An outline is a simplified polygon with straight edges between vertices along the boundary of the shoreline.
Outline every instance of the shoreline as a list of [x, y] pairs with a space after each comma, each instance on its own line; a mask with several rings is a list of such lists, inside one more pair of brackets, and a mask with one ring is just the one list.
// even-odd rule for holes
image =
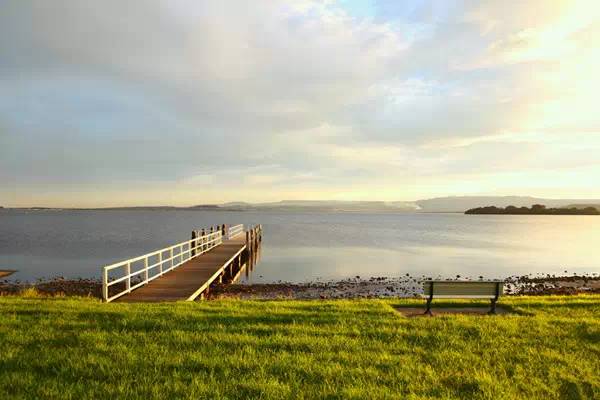
[[[356, 278], [335, 281], [296, 283], [283, 282], [259, 284], [218, 284], [211, 286], [208, 297], [209, 300], [224, 299], [343, 299], [370, 298], [410, 298], [419, 297], [422, 292], [421, 281], [426, 278], [407, 275], [403, 277], [374, 277], [367, 279]], [[505, 279], [504, 296], [533, 295], [570, 295], [586, 293], [600, 294], [600, 278], [599, 274], [585, 275], [574, 275], [566, 276], [513, 276]], [[39, 280], [35, 283], [4, 280], [0, 280], [0, 296], [28, 294], [41, 297], [72, 296], [102, 298], [102, 282], [98, 279], [67, 279], [61, 276], [46, 280]]]

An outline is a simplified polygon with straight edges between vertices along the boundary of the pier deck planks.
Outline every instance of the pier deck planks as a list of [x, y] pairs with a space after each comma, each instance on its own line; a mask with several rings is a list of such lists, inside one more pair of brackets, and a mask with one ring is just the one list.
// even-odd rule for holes
[[245, 235], [239, 235], [234, 238], [226, 241], [208, 252], [190, 260], [171, 271], [141, 287], [115, 300], [119, 302], [153, 302], [184, 301], [193, 296], [199, 296], [223, 271], [226, 265], [234, 258], [242, 253], [246, 247]]

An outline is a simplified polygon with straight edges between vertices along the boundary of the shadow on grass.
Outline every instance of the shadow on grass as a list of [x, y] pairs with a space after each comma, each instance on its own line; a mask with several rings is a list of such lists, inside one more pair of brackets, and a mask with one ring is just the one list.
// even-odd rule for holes
[[[481, 317], [486, 316], [494, 317], [515, 315], [524, 316], [533, 316], [534, 313], [521, 309], [512, 305], [499, 302], [497, 306], [497, 314], [489, 314], [490, 307], [490, 303], [474, 302], [454, 302], [445, 300], [438, 302], [433, 302], [431, 310], [434, 316], [444, 316], [457, 315]], [[414, 304], [399, 304], [393, 303], [389, 305], [399, 314], [408, 317], [425, 316], [426, 304], [412, 303]]]

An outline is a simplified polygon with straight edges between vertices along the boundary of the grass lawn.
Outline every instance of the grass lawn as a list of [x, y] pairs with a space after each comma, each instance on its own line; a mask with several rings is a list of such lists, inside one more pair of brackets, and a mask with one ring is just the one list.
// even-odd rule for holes
[[169, 304], [104, 304], [92, 299], [60, 298], [47, 299], [0, 297], [0, 399], [19, 398], [145, 398], [259, 398], [270, 399], [335, 398], [344, 399], [413, 398], [475, 398], [497, 399], [520, 398], [600, 398], [600, 296], [502, 298], [500, 303], [512, 310], [512, 315], [492, 316], [449, 315], [432, 318], [404, 318], [392, 306], [423, 304], [412, 300], [252, 301], [231, 300]]

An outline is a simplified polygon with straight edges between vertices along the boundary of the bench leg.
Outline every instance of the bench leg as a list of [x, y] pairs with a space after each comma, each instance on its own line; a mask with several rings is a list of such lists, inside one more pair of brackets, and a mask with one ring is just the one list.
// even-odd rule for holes
[[491, 302], [491, 308], [488, 314], [493, 315], [497, 314], [496, 313], [496, 307], [497, 299], [492, 299]]
[[427, 308], [425, 312], [424, 311], [424, 315], [428, 315], [431, 316], [433, 315], [431, 309], [432, 298], [430, 296], [427, 300]]

